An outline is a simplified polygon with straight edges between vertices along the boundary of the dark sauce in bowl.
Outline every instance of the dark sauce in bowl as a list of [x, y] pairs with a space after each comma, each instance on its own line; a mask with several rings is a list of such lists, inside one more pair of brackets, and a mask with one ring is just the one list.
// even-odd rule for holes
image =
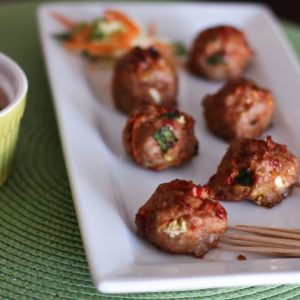
[[3, 109], [7, 106], [8, 106], [9, 102], [8, 96], [6, 94], [0, 86], [0, 112]]

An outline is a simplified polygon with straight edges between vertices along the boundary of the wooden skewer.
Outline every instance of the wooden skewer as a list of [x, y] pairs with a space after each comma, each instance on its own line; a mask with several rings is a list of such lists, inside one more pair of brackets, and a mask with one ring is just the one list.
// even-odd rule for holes
[[295, 247], [300, 249], [300, 241], [282, 238], [265, 237], [259, 236], [247, 235], [227, 234], [225, 234], [225, 237], [230, 238], [228, 239], [240, 240], [256, 242], [260, 242], [265, 244], [269, 244], [283, 246]]
[[293, 232], [286, 230], [284, 231], [279, 229], [269, 228], [259, 228], [257, 227], [237, 225], [238, 226], [233, 227], [229, 227], [229, 229], [242, 231], [252, 233], [254, 233], [266, 236], [274, 236], [291, 239], [300, 240], [300, 235], [296, 233], [298, 232]]
[[[240, 246], [265, 246], [265, 243], [259, 242], [250, 241], [242, 240], [238, 240], [227, 238], [227, 236], [225, 236], [221, 238], [220, 241], [221, 242], [228, 244]], [[267, 244], [273, 247], [280, 247], [282, 246], [271, 244]]]
[[300, 229], [279, 228], [259, 226], [238, 225], [228, 227], [228, 231], [236, 231], [241, 233], [239, 234], [227, 233], [222, 237], [218, 246], [219, 249], [233, 251], [247, 251], [279, 256], [286, 257], [300, 257]]
[[286, 228], [274, 227], [260, 226], [242, 225], [238, 225], [234, 226], [230, 226], [228, 227], [233, 229], [238, 228], [242, 228], [240, 227], [246, 228], [250, 228], [265, 229], [271, 231], [281, 232], [294, 233], [300, 233], [300, 229], [298, 228]]

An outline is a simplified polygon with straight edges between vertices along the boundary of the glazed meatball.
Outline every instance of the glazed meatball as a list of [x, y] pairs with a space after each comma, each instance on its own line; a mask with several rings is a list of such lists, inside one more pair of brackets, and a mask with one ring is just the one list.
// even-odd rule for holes
[[157, 171], [172, 167], [176, 167], [182, 165], [192, 159], [193, 156], [197, 154], [198, 143], [194, 134], [194, 120], [190, 115], [173, 108], [172, 109], [151, 104], [140, 107], [133, 111], [129, 117], [123, 132], [123, 143], [126, 151], [133, 159], [136, 163], [144, 167], [152, 169]]
[[262, 133], [271, 123], [274, 110], [274, 101], [271, 93], [267, 90], [259, 87], [252, 81], [244, 79], [239, 79], [230, 81], [219, 91], [215, 94], [206, 96], [203, 101], [204, 115], [208, 129], [217, 136], [227, 140], [234, 138], [255, 138], [261, 135]]
[[233, 201], [249, 200], [258, 205], [270, 208], [278, 204], [292, 192], [293, 188], [297, 183], [299, 172], [299, 163], [296, 157], [289, 151], [285, 145], [278, 144], [273, 141], [271, 137], [267, 137], [266, 140], [239, 139], [234, 140], [230, 145], [219, 166], [215, 175], [211, 177], [208, 184], [215, 192], [219, 199]]
[[251, 60], [253, 56], [253, 52], [250, 47], [243, 32], [231, 26], [219, 26], [211, 28], [205, 30], [198, 35], [194, 41], [189, 57], [188, 65], [190, 70], [197, 75], [199, 75], [208, 79], [217, 80], [221, 80], [240, 77]]
[[149, 200], [141, 207], [136, 215], [135, 221], [138, 235], [145, 238], [163, 250], [168, 252], [180, 254], [192, 254], [197, 257], [201, 257], [210, 249], [216, 246], [220, 238], [225, 231], [227, 226], [227, 215], [226, 211], [219, 202], [215, 200], [214, 194], [209, 188], [196, 185], [190, 181], [180, 180], [177, 179], [168, 183], [160, 184]]
[[163, 106], [170, 107], [176, 106], [177, 88], [178, 84], [176, 71], [172, 64], [166, 59], [153, 47], [143, 49], [135, 46], [131, 51], [120, 58], [116, 63], [114, 70], [112, 89], [113, 97], [115, 105], [119, 110], [127, 114], [142, 104], [151, 103]]

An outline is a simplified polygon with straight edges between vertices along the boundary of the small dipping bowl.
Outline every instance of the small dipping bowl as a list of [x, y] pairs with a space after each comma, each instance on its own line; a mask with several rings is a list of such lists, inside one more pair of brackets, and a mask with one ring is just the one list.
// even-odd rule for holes
[[12, 164], [16, 147], [19, 132], [20, 122], [24, 112], [26, 101], [26, 97], [28, 89], [28, 84], [27, 79], [22, 69], [10, 58], [4, 54], [0, 53], [0, 129], [0, 188], [5, 183], [12, 170]]

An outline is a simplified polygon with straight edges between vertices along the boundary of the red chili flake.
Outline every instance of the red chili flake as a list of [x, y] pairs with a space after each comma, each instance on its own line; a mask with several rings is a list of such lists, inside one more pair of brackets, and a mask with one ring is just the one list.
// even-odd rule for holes
[[225, 219], [227, 217], [227, 213], [224, 207], [221, 206], [217, 207], [217, 208], [215, 212], [216, 216], [220, 218], [221, 219]]
[[247, 257], [243, 255], [242, 256], [241, 254], [237, 256], [237, 260], [242, 261], [247, 260]]
[[271, 159], [269, 162], [270, 166], [274, 167], [275, 168], [279, 168], [281, 165], [281, 161], [280, 163], [279, 159]]
[[176, 125], [176, 121], [171, 119], [164, 119], [163, 122], [164, 125], [169, 127], [171, 129], [176, 126], [175, 123]]
[[233, 185], [231, 184], [235, 183], [235, 180], [238, 174], [239, 174], [239, 170], [235, 168], [233, 169], [232, 169], [230, 173], [225, 179], [225, 184], [229, 185]]
[[190, 192], [192, 197], [201, 198], [203, 194], [203, 189], [195, 185], [191, 188]]
[[235, 176], [231, 176], [233, 175], [231, 174], [225, 178], [225, 184], [228, 185], [232, 185], [233, 184], [235, 180]]

